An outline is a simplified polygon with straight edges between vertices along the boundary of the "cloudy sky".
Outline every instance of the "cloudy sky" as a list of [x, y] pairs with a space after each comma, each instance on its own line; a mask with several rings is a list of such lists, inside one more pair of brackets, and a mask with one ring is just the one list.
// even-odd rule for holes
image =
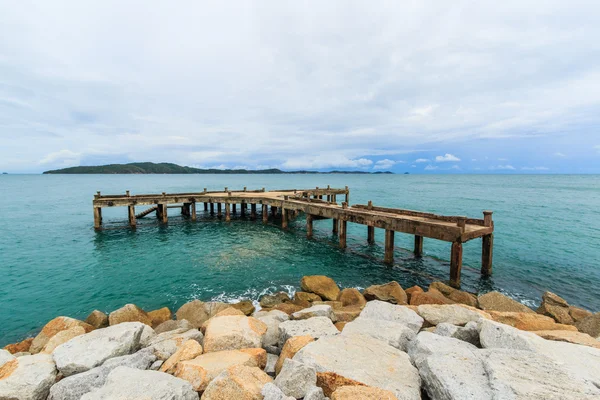
[[422, 173], [600, 173], [600, 0], [424, 1], [175, 1], [0, 1], [0, 172], [36, 172], [70, 166], [142, 161], [171, 162], [189, 166], [301, 169], [351, 169]]

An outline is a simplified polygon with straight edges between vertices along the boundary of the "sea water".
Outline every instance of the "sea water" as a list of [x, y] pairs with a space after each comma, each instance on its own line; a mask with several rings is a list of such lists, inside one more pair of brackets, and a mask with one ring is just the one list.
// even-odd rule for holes
[[383, 231], [376, 229], [376, 245], [367, 245], [367, 227], [348, 223], [348, 249], [339, 249], [331, 220], [314, 221], [314, 239], [307, 240], [303, 215], [291, 222], [288, 231], [281, 230], [278, 221], [263, 225], [260, 217], [255, 221], [235, 216], [230, 224], [205, 214], [200, 204], [197, 223], [183, 219], [177, 209], [169, 209], [169, 224], [160, 225], [153, 214], [139, 220], [137, 230], [127, 228], [127, 207], [103, 208], [104, 230], [96, 233], [93, 228], [92, 199], [97, 190], [106, 194], [178, 192], [234, 189], [301, 189], [318, 187], [350, 187], [350, 204], [373, 201], [374, 205], [480, 218], [484, 209], [494, 210], [495, 231], [493, 276], [487, 279], [480, 277], [481, 240], [474, 240], [464, 245], [463, 289], [476, 292], [499, 290], [530, 306], [536, 306], [544, 290], [554, 291], [572, 304], [598, 312], [600, 308], [600, 176], [534, 175], [312, 175], [0, 175], [0, 347], [33, 334], [52, 318], [61, 315], [84, 319], [94, 308], [108, 312], [132, 302], [147, 310], [167, 306], [174, 310], [191, 299], [214, 300], [257, 299], [262, 293], [297, 290], [302, 275], [323, 274], [332, 277], [343, 287], [360, 287], [396, 280], [405, 288], [416, 285], [426, 286], [434, 280], [448, 280], [450, 244], [425, 238], [423, 259], [412, 256], [413, 236], [397, 233], [394, 266], [383, 264]]

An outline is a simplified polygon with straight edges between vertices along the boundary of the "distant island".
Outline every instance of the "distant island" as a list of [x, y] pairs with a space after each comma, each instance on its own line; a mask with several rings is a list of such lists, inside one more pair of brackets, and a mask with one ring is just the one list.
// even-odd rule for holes
[[392, 172], [386, 171], [371, 172], [359, 171], [340, 171], [336, 170], [325, 172], [300, 170], [298, 171], [283, 171], [279, 169], [266, 169], [258, 170], [236, 169], [202, 169], [179, 165], [171, 163], [160, 163], [145, 162], [141, 163], [113, 164], [98, 166], [79, 166], [47, 171], [42, 174], [393, 174]]

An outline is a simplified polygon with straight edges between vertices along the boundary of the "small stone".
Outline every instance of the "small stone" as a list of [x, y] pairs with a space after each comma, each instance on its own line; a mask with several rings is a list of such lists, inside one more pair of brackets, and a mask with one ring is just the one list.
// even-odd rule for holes
[[47, 398], [50, 388], [55, 382], [57, 372], [51, 356], [46, 354], [37, 354], [16, 358], [12, 357], [11, 361], [6, 361], [2, 363], [0, 354], [0, 399], [13, 400], [44, 400]]
[[274, 382], [287, 396], [291, 396], [297, 399], [305, 397], [307, 392], [310, 387], [315, 386], [317, 381], [316, 370], [313, 368], [288, 358], [284, 360], [283, 366], [280, 372], [277, 376]]
[[86, 332], [84, 328], [80, 326], [76, 326], [69, 329], [65, 330], [59, 332], [50, 339], [46, 344], [40, 353], [50, 354], [60, 345], [67, 342], [75, 337], [85, 334]]
[[405, 292], [402, 288], [396, 281], [393, 281], [388, 283], [380, 285], [373, 285], [365, 289], [363, 292], [365, 299], [369, 301], [374, 300], [389, 302], [393, 304], [408, 304], [407, 302], [408, 298]]
[[35, 338], [28, 338], [24, 340], [23, 341], [5, 346], [4, 349], [13, 354], [25, 352], [29, 352], [30, 350], [31, 345], [34, 339]]
[[348, 324], [348, 322], [337, 322], [333, 325], [341, 332], [342, 332], [346, 324]]
[[259, 301], [261, 308], [270, 308], [282, 303], [291, 303], [291, 300], [288, 294], [284, 292], [280, 292], [273, 294], [265, 294], [259, 297]]
[[535, 313], [532, 309], [496, 291], [494, 291], [478, 296], [479, 307], [484, 310], [489, 311], [512, 312], [531, 313]]
[[333, 393], [331, 400], [398, 400], [398, 398], [390, 391], [372, 387], [364, 386], [342, 386]]
[[184, 320], [172, 320], [166, 321], [157, 326], [154, 330], [156, 334], [159, 334], [170, 331], [182, 329], [189, 330], [194, 328], [187, 320], [183, 319]]
[[237, 303], [231, 304], [231, 308], [232, 307], [241, 311], [245, 314], [243, 315], [249, 316], [253, 314], [255, 310], [255, 307], [251, 300], [244, 300]]
[[158, 360], [154, 362], [153, 362], [150, 367], [149, 369], [151, 370], [158, 371], [160, 368], [164, 363], [164, 361], [162, 360]]
[[576, 323], [594, 314], [589, 311], [581, 308], [570, 306], [569, 309], [569, 313], [572, 318], [575, 322]]
[[149, 315], [143, 310], [139, 307], [133, 304], [127, 304], [121, 308], [114, 311], [109, 314], [109, 325], [111, 326], [116, 325], [120, 323], [127, 322], [140, 322], [149, 326], [152, 326], [152, 321]]
[[334, 280], [326, 276], [320, 275], [314, 275], [312, 276], [304, 276], [301, 281], [301, 286], [302, 290], [307, 292], [314, 293], [318, 295], [322, 298], [326, 300], [336, 300], [340, 291], [339, 287], [337, 285]]
[[275, 367], [279, 358], [277, 355], [273, 354], [267, 353], [267, 362], [264, 371], [271, 376], [275, 376]]
[[307, 319], [315, 317], [325, 317], [334, 320], [335, 318], [331, 306], [325, 305], [316, 305], [296, 312], [291, 315], [291, 319], [296, 320], [300, 320]]
[[348, 288], [341, 290], [337, 297], [337, 301], [341, 301], [344, 307], [349, 306], [357, 306], [361, 308], [365, 306], [367, 301], [363, 295], [358, 289], [354, 288]]
[[423, 293], [416, 292], [411, 296], [410, 303], [411, 305], [416, 306], [428, 304], [436, 304], [440, 305], [449, 304], [454, 304], [454, 301], [447, 298], [440, 292], [437, 289], [431, 288], [426, 292], [421, 292]]
[[201, 345], [197, 341], [193, 340], [188, 340], [180, 346], [176, 352], [164, 362], [160, 369], [161, 372], [165, 372], [171, 374], [175, 372], [176, 367], [179, 362], [188, 360], [193, 359], [202, 354], [203, 350]]
[[577, 331], [577, 327], [570, 325], [557, 324], [554, 319], [540, 314], [534, 313], [508, 312], [489, 311], [489, 314], [493, 320], [504, 324], [509, 325], [521, 330], [531, 331], [548, 330], [568, 330]]
[[263, 400], [295, 400], [295, 398], [290, 396], [286, 396], [280, 388], [273, 383], [269, 382], [264, 385], [261, 391], [262, 397], [263, 395]]
[[293, 358], [297, 352], [309, 343], [313, 342], [316, 339], [309, 335], [305, 335], [303, 336], [296, 336], [292, 337], [286, 341], [283, 347], [280, 355], [276, 363], [275, 370], [276, 374], [279, 374], [283, 366], [284, 361], [289, 358]]
[[407, 296], [407, 302], [410, 303], [411, 301], [411, 297], [413, 294], [422, 293], [425, 291], [420, 287], [416, 285], [414, 286], [409, 288], [405, 290], [405, 292]]
[[315, 339], [331, 335], [337, 335], [339, 332], [330, 319], [325, 317], [314, 317], [306, 320], [288, 321], [282, 322], [279, 326], [280, 337], [279, 338], [279, 344], [281, 348], [290, 337], [299, 336], [309, 335]]
[[48, 322], [37, 336], [32, 341], [29, 351], [33, 354], [40, 352], [49, 340], [60, 331], [66, 330], [76, 326], [80, 326], [84, 328], [86, 332], [93, 331], [94, 327], [82, 321], [67, 317], [61, 316]]
[[409, 341], [414, 339], [416, 335], [414, 331], [399, 322], [369, 319], [360, 317], [353, 321], [348, 323], [344, 328], [342, 335], [360, 334], [369, 336], [387, 343], [391, 346], [406, 352], [406, 346]]
[[338, 388], [346, 386], [348, 387], [353, 386], [367, 386], [362, 383], [352, 379], [350, 379], [333, 372], [324, 372], [317, 372], [317, 386], [322, 389], [324, 396], [331, 397], [332, 395]]
[[224, 316], [215, 318], [207, 325], [204, 341], [204, 349], [206, 353], [218, 351], [257, 347], [261, 347], [263, 337], [267, 331], [267, 326], [262, 322], [256, 318], [243, 316]]
[[422, 326], [424, 321], [422, 317], [408, 307], [396, 305], [381, 301], [373, 300], [375, 301], [369, 301], [359, 316], [362, 318], [382, 320], [397, 322], [406, 326], [416, 333], [418, 333]]
[[318, 387], [319, 386], [315, 386], [310, 388], [309, 388], [304, 399], [305, 400], [329, 400], [325, 395], [322, 388]]
[[272, 311], [280, 311], [285, 313], [288, 315], [290, 315], [296, 312], [301, 310], [305, 307], [296, 304], [290, 303], [280, 303], [273, 307], [274, 308], [267, 309], [265, 310]]
[[583, 319], [576, 323], [576, 326], [579, 331], [587, 334], [593, 337], [600, 337], [600, 313], [596, 313], [589, 316]]
[[263, 399], [262, 388], [268, 383], [272, 382], [272, 378], [258, 368], [239, 365], [226, 369], [213, 380], [208, 385], [202, 396], [202, 400], [217, 400], [236, 399], [259, 400]]
[[171, 311], [168, 307], [164, 307], [159, 309], [151, 311], [147, 313], [151, 320], [151, 326], [154, 328], [165, 322], [174, 319]]
[[441, 336], [450, 337], [464, 341], [474, 345], [474, 346], [479, 347], [481, 346], [479, 339], [479, 334], [478, 327], [476, 322], [469, 322], [463, 327], [458, 326], [447, 323], [442, 323], [438, 324], [432, 332]]
[[108, 316], [107, 314], [103, 312], [98, 310], [93, 310], [88, 316], [85, 321], [87, 323], [97, 329], [106, 327], [109, 325], [109, 321]]
[[318, 295], [314, 293], [305, 292], [299, 291], [294, 294], [294, 302], [298, 303], [311, 303], [315, 301], [322, 301], [322, 298]]

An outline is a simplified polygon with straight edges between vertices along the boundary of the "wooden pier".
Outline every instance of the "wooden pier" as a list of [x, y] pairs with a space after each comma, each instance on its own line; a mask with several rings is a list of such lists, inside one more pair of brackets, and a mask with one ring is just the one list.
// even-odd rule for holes
[[[393, 264], [394, 254], [394, 239], [395, 231], [415, 235], [414, 248], [415, 256], [420, 257], [423, 253], [423, 238], [436, 239], [452, 243], [450, 259], [450, 284], [456, 287], [460, 286], [463, 247], [463, 243], [482, 237], [482, 253], [481, 274], [487, 276], [492, 274], [493, 237], [494, 227], [491, 211], [483, 211], [483, 219], [475, 219], [462, 216], [442, 216], [431, 213], [375, 206], [370, 202], [365, 205], [358, 204], [349, 206], [349, 189], [318, 188], [301, 190], [242, 190], [204, 191], [196, 193], [171, 193], [132, 195], [128, 191], [123, 195], [102, 195], [99, 191], [94, 197], [93, 204], [95, 229], [102, 229], [102, 209], [108, 207], [128, 207], [129, 224], [132, 228], [136, 227], [137, 220], [153, 212], [162, 223], [168, 223], [168, 209], [176, 208], [181, 210], [181, 214], [195, 222], [197, 215], [196, 205], [202, 202], [204, 211], [214, 215], [216, 205], [218, 218], [224, 217], [229, 223], [232, 213], [236, 215], [238, 204], [241, 216], [245, 216], [250, 204], [250, 219], [257, 219], [257, 206], [261, 206], [261, 215], [263, 223], [279, 214], [282, 228], [286, 230], [290, 216], [297, 216], [300, 212], [306, 215], [307, 235], [310, 239], [313, 234], [313, 221], [319, 219], [332, 219], [332, 233], [339, 235], [339, 247], [346, 248], [347, 222], [365, 225], [367, 229], [367, 243], [374, 243], [374, 228], [385, 229], [385, 247], [384, 262]], [[135, 213], [135, 206], [151, 206], [139, 214]], [[342, 202], [338, 205], [338, 196], [343, 196]]]

